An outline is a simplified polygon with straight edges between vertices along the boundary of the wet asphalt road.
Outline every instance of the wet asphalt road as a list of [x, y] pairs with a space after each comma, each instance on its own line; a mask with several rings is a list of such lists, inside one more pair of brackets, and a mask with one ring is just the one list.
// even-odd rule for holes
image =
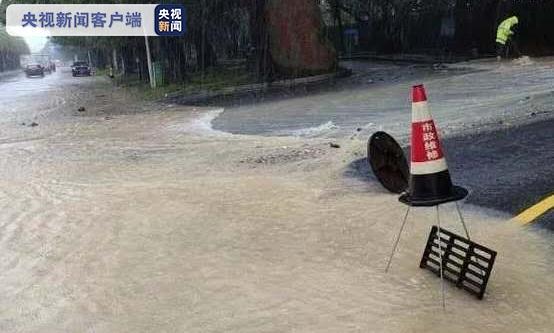
[[56, 120], [61, 116], [72, 114], [73, 106], [89, 94], [91, 85], [96, 78], [86, 77], [73, 78], [69, 68], [64, 67], [42, 77], [35, 77], [27, 78], [22, 71], [16, 71], [5, 74], [0, 77], [0, 123], [28, 123], [35, 122], [39, 124]]
[[[469, 203], [495, 209], [516, 215], [554, 192], [554, 119], [524, 125], [459, 136], [444, 140], [449, 166], [455, 182], [467, 187], [470, 191]], [[552, 210], [536, 221], [535, 225], [544, 227], [554, 230], [554, 214]]]
[[[445, 135], [443, 142], [454, 181], [470, 190], [469, 203], [515, 215], [554, 191], [554, 121], [551, 116], [552, 95], [548, 78], [554, 76], [547, 67], [519, 69], [527, 73], [527, 85], [519, 88], [527, 94], [508, 94], [510, 88], [503, 85], [500, 89], [506, 90], [506, 96], [499, 102], [481, 101], [487, 94], [480, 92], [481, 100], [474, 99], [473, 106], [466, 109], [448, 107], [451, 103], [456, 104], [463, 93], [452, 89], [442, 92], [438, 89], [431, 89], [430, 96], [441, 102], [436, 109], [449, 111], [445, 113], [435, 113], [436, 120]], [[217, 129], [247, 134], [276, 135], [303, 135], [302, 129], [322, 123], [331, 125], [313, 129], [316, 135], [320, 129], [324, 135], [341, 136], [369, 120], [376, 121], [365, 127], [361, 135], [369, 137], [373, 131], [384, 129], [392, 134], [406, 147], [408, 138], [406, 129], [409, 125], [409, 101], [397, 99], [412, 81], [427, 76], [431, 87], [443, 84], [460, 85], [465, 88], [475, 79], [484, 76], [480, 72], [464, 75], [457, 72], [455, 76], [449, 78], [447, 73], [430, 74], [427, 70], [419, 73], [411, 67], [396, 67], [392, 65], [377, 65], [368, 68], [358, 80], [365, 82], [366, 88], [328, 92], [318, 94], [234, 107], [213, 122]], [[65, 86], [72, 87], [71, 99], [78, 100], [83, 91], [77, 83], [85, 82], [90, 78], [72, 78], [66, 73], [56, 73], [43, 79], [24, 79], [21, 74], [3, 78], [0, 92], [0, 99], [14, 101], [10, 105], [3, 105], [3, 120], [29, 121], [28, 117], [21, 117], [17, 111], [26, 103], [26, 93], [39, 89], [44, 92], [45, 107], [34, 111], [35, 119], [40, 123], [43, 114], [64, 104], [68, 100], [59, 100], [57, 92]], [[397, 73], [399, 83], [385, 81], [381, 86], [367, 83], [368, 78], [392, 71]], [[539, 219], [534, 225], [554, 229], [554, 212], [550, 212]], [[374, 181], [364, 159], [351, 163], [361, 172], [362, 178]], [[492, 118], [496, 125], [491, 128], [477, 125], [480, 119], [472, 115], [479, 113], [490, 122]], [[464, 114], [470, 114], [472, 125], [464, 127]], [[515, 73], [501, 71], [491, 75], [506, 77]], [[515, 117], [505, 109], [517, 110]], [[535, 117], [529, 116], [529, 110], [539, 114]], [[274, 108], [288, 106], [285, 111]], [[395, 100], [390, 108], [387, 103], [391, 100]], [[407, 78], [401, 79], [403, 70]], [[481, 82], [480, 86], [486, 86], [488, 82]], [[536, 74], [544, 79], [535, 79]], [[247, 120], [239, 126], [242, 120]]]
[[554, 114], [551, 106], [554, 101], [554, 59], [545, 58], [533, 61], [529, 66], [483, 61], [451, 65], [445, 68], [428, 65], [400, 65], [389, 63], [343, 63], [353, 70], [353, 77], [336, 81], [332, 89], [303, 92], [301, 88], [296, 89], [296, 93], [284, 92], [279, 96], [262, 97], [252, 101], [244, 100], [237, 104], [225, 106], [225, 112], [213, 121], [215, 129], [237, 134], [248, 134], [269, 136], [314, 134], [319, 131], [324, 135], [336, 137], [348, 136], [358, 128], [364, 128], [367, 135], [376, 130], [385, 130], [396, 138], [407, 139], [411, 113], [410, 87], [415, 84], [425, 84], [433, 117], [439, 124], [443, 136], [464, 132], [466, 125], [512, 120], [519, 121], [532, 113], [541, 114], [547, 113]]
[[[470, 194], [466, 200], [467, 203], [496, 210], [515, 216], [554, 192], [554, 120], [550, 119], [524, 125], [465, 134], [447, 138], [442, 141], [453, 182], [468, 189]], [[352, 162], [344, 175], [367, 182], [376, 183], [379, 182], [372, 173], [365, 157]], [[534, 227], [554, 230], [554, 209], [532, 222]], [[409, 161], [409, 146], [404, 146], [405, 153]]]
[[[231, 107], [220, 117], [214, 121], [214, 128], [240, 134], [323, 136], [343, 138], [354, 133], [357, 126], [363, 129], [361, 136], [368, 137], [377, 130], [386, 130], [407, 148], [409, 139], [409, 100], [406, 93], [412, 83], [426, 82], [432, 112], [444, 138], [443, 142], [454, 181], [470, 190], [469, 203], [515, 215], [554, 192], [554, 107], [552, 59], [541, 59], [525, 65], [480, 63], [473, 68], [460, 67], [457, 71], [430, 71], [424, 68], [377, 64], [358, 68], [357, 87], [284, 99]], [[364, 180], [375, 181], [365, 159], [351, 162], [351, 166]], [[537, 220], [535, 226], [554, 229], [554, 212], [550, 211]], [[392, 69], [394, 79], [380, 77], [384, 73], [390, 74]], [[352, 176], [351, 169], [345, 173]]]
[[[554, 193], [554, 119], [547, 119], [521, 125], [482, 130], [474, 129], [465, 133], [443, 139], [442, 142], [453, 183], [468, 189], [470, 193], [465, 202], [482, 207], [492, 209], [515, 216]], [[370, 182], [377, 182], [369, 167], [366, 158], [352, 162], [346, 175]], [[554, 231], [554, 210], [550, 210], [532, 223], [533, 227], [544, 228]], [[404, 152], [409, 162], [409, 145], [404, 145]]]

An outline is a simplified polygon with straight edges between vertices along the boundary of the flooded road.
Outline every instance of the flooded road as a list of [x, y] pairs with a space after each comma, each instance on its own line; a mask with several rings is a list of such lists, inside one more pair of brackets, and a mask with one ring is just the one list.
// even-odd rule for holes
[[[214, 128], [234, 133], [273, 136], [293, 136], [329, 138], [339, 140], [351, 137], [367, 139], [376, 131], [383, 130], [391, 134], [409, 151], [410, 117], [411, 110], [410, 87], [414, 84], [425, 83], [431, 110], [440, 128], [454, 180], [468, 187], [472, 194], [469, 199], [470, 203], [503, 211], [515, 215], [554, 193], [554, 133], [551, 129], [554, 119], [554, 58], [524, 58], [518, 60], [498, 62], [489, 59], [439, 66], [352, 61], [341, 64], [353, 70], [353, 77], [338, 82], [333, 89], [298, 94], [289, 98], [260, 99], [253, 103], [228, 107], [223, 114], [214, 121]], [[554, 230], [554, 211], [540, 218], [538, 225]], [[372, 181], [376, 181], [367, 167], [361, 175]], [[353, 162], [355, 168], [359, 161], [365, 164], [365, 159]]]
[[[19, 79], [0, 83], [0, 296], [0, 332], [484, 332], [549, 332], [554, 325], [554, 295], [553, 272], [554, 244], [551, 232], [522, 227], [508, 222], [508, 216], [471, 205], [462, 206], [474, 239], [500, 252], [483, 302], [447, 284], [447, 310], [443, 313], [440, 306], [439, 279], [418, 267], [434, 212], [419, 208], [411, 217], [389, 275], [382, 272], [404, 209], [395, 196], [384, 192], [377, 184], [343, 177], [349, 162], [365, 155], [365, 137], [342, 140], [340, 149], [329, 148], [328, 139], [292, 136], [274, 137], [234, 135], [212, 130], [209, 123], [222, 110], [142, 102], [122, 89], [113, 88], [105, 78], [72, 78], [69, 72], [61, 70], [43, 80]], [[441, 208], [446, 229], [462, 233], [452, 206]]]
[[214, 128], [238, 134], [281, 135], [303, 134], [307, 136], [324, 135], [339, 137], [351, 135], [358, 128], [362, 128], [366, 134], [382, 129], [399, 138], [407, 138], [406, 128], [410, 128], [410, 87], [415, 84], [425, 83], [431, 109], [435, 118], [441, 125], [442, 134], [450, 135], [459, 134], [475, 125], [495, 124], [499, 121], [518, 122], [530, 117], [531, 113], [551, 117], [553, 112], [551, 106], [554, 101], [554, 58], [542, 58], [520, 62], [504, 62], [498, 63], [494, 60], [481, 60], [444, 66], [379, 64], [356, 62], [347, 62], [342, 65], [354, 70], [353, 84], [344, 89], [337, 83], [337, 90], [289, 98], [284, 98], [228, 108], [214, 123]]

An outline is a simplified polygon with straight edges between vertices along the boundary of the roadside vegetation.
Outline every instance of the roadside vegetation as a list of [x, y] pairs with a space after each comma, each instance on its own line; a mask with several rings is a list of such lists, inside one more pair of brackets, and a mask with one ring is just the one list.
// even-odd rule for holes
[[0, 72], [17, 69], [19, 68], [19, 55], [29, 54], [29, 49], [26, 43], [21, 38], [13, 37], [8, 35], [2, 23], [0, 23]]
[[[158, 87], [166, 85], [177, 87], [182, 90], [195, 90], [199, 81], [202, 89], [209, 89], [241, 83], [264, 82], [334, 72], [338, 69], [339, 56], [393, 54], [412, 54], [436, 56], [443, 60], [493, 55], [495, 51], [495, 33], [498, 23], [508, 15], [517, 14], [520, 18], [519, 36], [521, 48], [526, 54], [537, 55], [549, 54], [554, 44], [554, 2], [545, 0], [527, 1], [505, 0], [319, 0], [299, 1], [295, 0], [184, 0], [171, 2], [183, 3], [187, 9], [187, 34], [181, 38], [150, 38], [151, 55], [161, 78]], [[89, 61], [100, 70], [110, 68], [123, 80], [138, 80], [146, 84], [149, 79], [144, 37], [62, 37], [51, 41], [73, 51], [81, 59]], [[5, 21], [5, 6], [21, 0], [7, 0], [0, 4], [0, 22]], [[135, 0], [131, 1], [98, 1], [95, 3], [156, 3], [160, 1]], [[88, 3], [82, 0], [62, 0], [55, 3]], [[24, 3], [44, 3], [37, 0]], [[237, 63], [242, 65], [236, 71]]]

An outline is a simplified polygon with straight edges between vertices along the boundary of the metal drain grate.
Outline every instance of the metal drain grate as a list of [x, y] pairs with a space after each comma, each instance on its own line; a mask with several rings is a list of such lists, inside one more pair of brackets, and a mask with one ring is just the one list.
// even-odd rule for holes
[[[443, 278], [456, 284], [457, 287], [464, 289], [481, 299], [483, 298], [485, 291], [493, 266], [497, 253], [481, 245], [475, 243], [467, 239], [441, 228], [440, 231], [440, 247], [442, 251], [442, 262]], [[426, 268], [440, 276], [440, 262], [439, 247], [437, 241], [437, 226], [433, 226], [430, 233], [420, 265], [421, 268]]]

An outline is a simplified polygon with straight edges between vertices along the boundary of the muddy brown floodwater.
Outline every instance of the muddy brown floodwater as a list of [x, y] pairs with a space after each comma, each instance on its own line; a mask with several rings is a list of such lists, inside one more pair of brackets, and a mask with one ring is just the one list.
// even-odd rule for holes
[[[553, 243], [551, 233], [508, 223], [508, 217], [468, 205], [462, 206], [474, 239], [500, 252], [483, 302], [446, 283], [446, 313], [440, 307], [439, 279], [417, 267], [435, 211], [421, 209], [412, 214], [390, 272], [384, 275], [385, 262], [405, 208], [395, 198], [374, 185], [342, 177], [348, 163], [364, 155], [365, 139], [340, 139], [341, 149], [334, 149], [322, 138], [268, 137], [233, 135], [210, 130], [209, 122], [220, 110], [138, 102], [121, 89], [114, 89], [102, 78], [73, 78], [62, 70], [40, 82], [22, 79], [0, 84], [0, 332], [508, 332], [551, 332], [554, 325]], [[461, 233], [453, 207], [445, 205], [442, 217], [446, 228]]]

